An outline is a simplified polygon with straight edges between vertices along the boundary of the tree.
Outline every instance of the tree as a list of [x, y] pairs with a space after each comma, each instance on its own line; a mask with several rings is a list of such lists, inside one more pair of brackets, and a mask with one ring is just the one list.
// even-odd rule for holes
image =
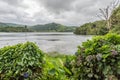
[[25, 29], [27, 29], [27, 25], [25, 25]]
[[107, 21], [106, 22], [106, 26], [108, 30], [110, 30], [112, 25], [111, 24], [111, 16], [112, 16], [115, 9], [119, 6], [120, 0], [114, 0], [112, 3], [105, 8], [100, 8], [100, 10], [99, 8], [100, 12], [97, 16], [103, 20]]

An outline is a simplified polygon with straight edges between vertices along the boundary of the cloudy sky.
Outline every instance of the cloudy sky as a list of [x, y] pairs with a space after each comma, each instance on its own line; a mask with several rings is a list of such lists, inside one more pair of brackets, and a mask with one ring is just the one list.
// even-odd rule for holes
[[47, 23], [54, 22], [67, 25], [80, 25], [84, 23], [93, 21], [97, 19], [96, 14], [99, 13], [99, 8], [103, 8], [110, 4], [113, 0], [0, 0], [0, 22], [14, 23], [23, 24], [31, 25], [38, 24], [43, 24]]

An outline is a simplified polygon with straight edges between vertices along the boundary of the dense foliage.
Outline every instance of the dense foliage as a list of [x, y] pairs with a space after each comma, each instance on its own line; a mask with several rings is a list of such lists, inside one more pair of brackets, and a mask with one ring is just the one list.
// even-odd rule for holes
[[67, 55], [65, 55], [59, 54], [55, 52], [47, 54], [48, 53], [44, 54], [34, 43], [28, 42], [27, 43], [14, 45], [15, 46], [8, 46], [0, 49], [0, 80], [69, 80], [69, 78], [66, 74], [70, 75], [72, 73], [64, 66], [64, 62], [66, 59]]
[[91, 23], [87, 23], [81, 26], [76, 28], [74, 33], [76, 34], [87, 35], [95, 35], [93, 34], [97, 35], [100, 34], [98, 35], [102, 35], [108, 33], [108, 31], [106, 27], [105, 28], [106, 23], [103, 21], [98, 21]]
[[76, 80], [119, 80], [120, 78], [120, 35], [114, 34], [108, 34], [104, 36], [99, 36], [95, 37], [91, 40], [87, 40], [89, 41], [83, 43], [82, 46], [79, 46], [78, 49], [76, 56], [76, 58], [73, 64], [73, 66], [72, 70], [74, 74], [74, 77], [72, 77]]
[[112, 21], [112, 25], [114, 25], [119, 24], [120, 26], [120, 5], [118, 8], [114, 10], [112, 16], [111, 17]]
[[83, 42], [82, 46], [80, 46], [78, 47], [78, 51], [74, 54], [76, 55], [67, 55], [59, 54], [56, 52], [48, 53], [44, 54], [34, 43], [29, 42], [22, 44], [18, 44], [14, 46], [10, 46], [6, 47], [0, 49], [0, 80], [45, 80], [119, 80], [120, 78], [120, 35], [111, 33], [108, 34], [104, 36], [97, 36], [92, 38], [92, 40], [89, 40], [85, 42]]
[[5, 47], [1, 49], [0, 50], [0, 80], [16, 80], [31, 79], [40, 79], [42, 75], [44, 61], [43, 58], [44, 54], [43, 53], [34, 43], [28, 42], [24, 44], [17, 44], [19, 45]]
[[112, 25], [112, 29], [111, 32], [115, 32], [120, 34], [120, 5], [115, 11], [114, 9], [113, 15], [111, 16], [112, 22], [111, 20], [113, 27]]
[[67, 55], [65, 55], [61, 54], [63, 55], [56, 53], [53, 52], [52, 54], [50, 53], [45, 56], [45, 59], [46, 63], [44, 69], [44, 74], [42, 80], [69, 80], [70, 79], [69, 76], [66, 75], [71, 75], [71, 71], [70, 73], [69, 69], [67, 69], [64, 65], [64, 63], [66, 59], [66, 57], [70, 57]]

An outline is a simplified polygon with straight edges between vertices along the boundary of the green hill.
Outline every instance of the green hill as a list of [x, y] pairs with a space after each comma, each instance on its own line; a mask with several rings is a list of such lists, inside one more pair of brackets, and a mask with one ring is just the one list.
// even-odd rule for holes
[[0, 27], [4, 27], [9, 26], [7, 24], [0, 22]]
[[62, 24], [52, 23], [48, 23], [50, 24], [39, 25], [31, 26], [29, 29], [36, 31], [45, 32], [73, 32], [75, 29], [75, 27], [68, 26], [60, 25]]
[[6, 23], [0, 22], [0, 32], [31, 32], [33, 30], [28, 29], [27, 26], [18, 24], [10, 23]]
[[0, 22], [0, 27], [9, 27], [7, 26], [11, 27], [9, 26], [14, 27], [24, 27], [26, 25], [12, 23], [6, 23]]
[[74, 33], [76, 34], [85, 35], [101, 35], [105, 34], [109, 32], [116, 33], [120, 33], [120, 6], [116, 8], [113, 12], [113, 13], [110, 18], [111, 18], [111, 28], [109, 31], [106, 26], [106, 21], [104, 20], [92, 22], [84, 24], [81, 26], [76, 28]]
[[9, 27], [0, 27], [0, 32], [31, 32], [33, 31], [25, 27], [11, 27], [7, 26]]
[[0, 22], [0, 32], [32, 32], [30, 31], [35, 32], [73, 32], [75, 30], [75, 26], [66, 26], [59, 24], [55, 23], [51, 23], [42, 25], [38, 25], [30, 26], [22, 25], [11, 23], [4, 23]]
[[108, 32], [106, 27], [105, 26], [105, 21], [96, 21], [92, 23], [87, 23], [81, 26], [76, 28], [74, 33], [76, 34], [85, 35], [89, 35], [99, 34], [103, 35], [101, 34], [106, 34]]

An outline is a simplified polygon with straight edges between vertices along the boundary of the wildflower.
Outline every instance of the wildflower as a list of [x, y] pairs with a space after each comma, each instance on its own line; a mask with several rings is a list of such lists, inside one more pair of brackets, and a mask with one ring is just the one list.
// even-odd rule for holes
[[118, 55], [118, 52], [114, 50], [111, 50], [111, 54], [114, 56]]
[[97, 54], [96, 57], [99, 62], [102, 58], [102, 54]]
[[79, 66], [83, 60], [83, 58], [80, 54], [77, 58], [77, 66]]
[[82, 62], [83, 58], [80, 54], [77, 58], [77, 60], [81, 60]]
[[23, 78], [28, 78], [29, 76], [29, 75], [26, 71], [23, 76], [25, 77]]
[[92, 60], [94, 58], [92, 57], [94, 56], [90, 55], [86, 57], [86, 59], [88, 62]]

